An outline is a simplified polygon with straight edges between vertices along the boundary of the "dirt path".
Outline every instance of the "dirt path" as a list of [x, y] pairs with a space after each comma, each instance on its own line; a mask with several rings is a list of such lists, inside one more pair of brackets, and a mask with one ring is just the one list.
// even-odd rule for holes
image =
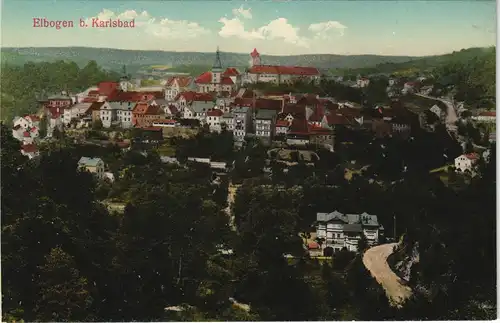
[[401, 283], [402, 281], [391, 269], [388, 264], [387, 261], [388, 256], [393, 253], [393, 249], [398, 243], [391, 243], [373, 247], [367, 250], [363, 256], [363, 263], [377, 281], [383, 287], [392, 306], [401, 307], [404, 302], [409, 298], [412, 292], [410, 288]]
[[228, 189], [228, 200], [227, 198], [228, 207], [225, 209], [227, 214], [230, 218], [230, 225], [232, 229], [232, 230], [236, 230], [236, 228], [234, 222], [234, 215], [233, 217], [231, 208], [234, 201], [237, 190], [238, 189], [240, 185], [233, 185], [230, 181]]

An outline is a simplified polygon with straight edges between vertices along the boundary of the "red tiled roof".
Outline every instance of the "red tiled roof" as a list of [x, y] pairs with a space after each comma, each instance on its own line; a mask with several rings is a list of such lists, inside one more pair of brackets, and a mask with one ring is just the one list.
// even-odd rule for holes
[[292, 75], [301, 75], [306, 76], [321, 75], [317, 68], [311, 67], [284, 66], [260, 65], [249, 68], [248, 72], [254, 74], [269, 74]]
[[214, 110], [211, 110], [207, 112], [207, 116], [211, 116], [215, 117], [215, 116], [219, 117], [223, 115], [223, 112], [221, 110], [217, 109], [212, 109]]
[[209, 71], [202, 73], [197, 79], [196, 77], [195, 83], [204, 84], [211, 83], [212, 79], [212, 73]]
[[324, 128], [320, 126], [309, 125], [309, 132], [312, 134], [318, 134], [331, 133], [332, 131], [331, 129], [325, 128]]
[[37, 151], [38, 150], [35, 144], [24, 144], [26, 145], [22, 145], [21, 148], [25, 153], [32, 153]]
[[105, 103], [103, 102], [94, 102], [87, 110], [85, 113], [85, 114], [89, 114], [93, 112], [92, 111], [100, 110], [101, 106]]
[[307, 244], [308, 249], [319, 249], [319, 245], [318, 243], [314, 241], [312, 241], [308, 242], [308, 246]]
[[276, 127], [288, 127], [289, 125], [288, 121], [284, 120], [277, 120], [276, 123]]
[[232, 76], [236, 76], [240, 75], [240, 74], [236, 68], [227, 68], [223, 74], [223, 76], [227, 77]]
[[90, 103], [97, 102], [98, 100], [98, 98], [90, 97], [85, 97], [82, 101], [82, 103]]
[[303, 106], [299, 106], [295, 104], [285, 104], [284, 109], [283, 107], [283, 112], [287, 114], [289, 113], [294, 114], [298, 113], [300, 114], [304, 114], [305, 116], [305, 107]]
[[479, 155], [476, 153], [471, 153], [467, 154], [464, 156], [470, 160], [475, 160], [479, 159]]
[[[234, 105], [240, 106], [244, 106], [249, 107], [253, 106], [253, 102], [254, 102], [253, 98], [240, 98], [238, 97], [234, 99]], [[255, 101], [257, 101], [256, 99]]]
[[337, 115], [338, 114], [348, 117], [360, 117], [361, 115], [361, 111], [360, 109], [352, 108], [343, 108], [335, 111]]
[[257, 109], [263, 109], [270, 110], [281, 111], [282, 109], [282, 101], [278, 100], [268, 99], [257, 99], [255, 103], [257, 104], [255, 105]]
[[172, 86], [176, 80], [179, 87], [181, 88], [189, 86], [189, 85], [192, 80], [192, 78], [191, 77], [179, 76], [177, 77], [172, 77], [169, 79], [168, 80], [166, 85], [168, 86]]
[[308, 124], [306, 119], [296, 118], [294, 118], [294, 119], [291, 125], [290, 124], [290, 129], [289, 133], [292, 134], [307, 134], [309, 133], [309, 129]]
[[135, 114], [144, 115], [157, 115], [161, 114], [161, 108], [158, 106], [153, 105], [149, 105], [146, 103], [137, 103], [132, 112]]
[[317, 106], [312, 115], [311, 114], [308, 121], [315, 122], [320, 122], [323, 118], [325, 114], [324, 108], [321, 106]]
[[36, 115], [30, 115], [26, 116], [29, 117], [33, 122], [37, 122], [40, 121], [40, 117], [39, 117]]
[[28, 131], [24, 131], [26, 132], [23, 132], [23, 136], [26, 137], [30, 137], [31, 136], [29, 132]]
[[30, 132], [36, 132], [39, 130], [35, 127], [34, 127], [30, 129]]
[[[195, 83], [200, 84], [208, 84], [212, 82], [212, 72], [208, 71], [200, 75], [195, 81]], [[234, 83], [230, 77], [228, 77], [232, 75], [223, 75], [221, 78], [220, 84], [225, 85], [233, 85]], [[234, 72], [231, 69], [231, 73]]]
[[125, 142], [121, 141], [123, 142], [118, 142], [116, 143], [118, 147], [122, 148], [126, 148], [130, 146], [130, 143], [126, 142]]
[[179, 112], [179, 111], [176, 106], [172, 105], [169, 105], [168, 108], [172, 114], [175, 114]]
[[91, 92], [90, 90], [87, 96], [97, 96], [99, 95], [99, 91], [97, 90], [92, 90]]
[[146, 103], [137, 103], [133, 109], [132, 112], [138, 114], [144, 114], [146, 111], [148, 107], [148, 104]]
[[297, 101], [297, 104], [300, 105], [316, 105], [320, 104], [320, 102], [314, 94], [308, 94], [306, 95], [305, 95]]
[[178, 94], [174, 100], [175, 101], [179, 100], [181, 96], [183, 96], [187, 102], [198, 101], [213, 101], [214, 98], [212, 94], [208, 93], [199, 93], [192, 91], [185, 91], [187, 92], [182, 92]]
[[222, 77], [221, 80], [220, 84], [225, 85], [234, 85], [234, 84], [233, 80], [229, 77]]
[[102, 95], [108, 96], [112, 94], [114, 92], [118, 90], [120, 85], [116, 82], [107, 81], [105, 82], [100, 82], [98, 85], [98, 93]]
[[334, 114], [330, 114], [326, 116], [326, 120], [328, 125], [342, 125], [349, 124], [349, 122], [347, 118], [341, 115]]
[[256, 49], [255, 47], [254, 49], [250, 54], [252, 58], [254, 58], [260, 55]]
[[484, 111], [482, 112], [481, 112], [477, 115], [482, 116], [496, 117], [496, 111]]

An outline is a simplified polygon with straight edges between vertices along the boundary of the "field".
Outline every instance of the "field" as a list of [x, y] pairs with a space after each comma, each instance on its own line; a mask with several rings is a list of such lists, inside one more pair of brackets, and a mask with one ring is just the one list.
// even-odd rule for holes
[[166, 70], [171, 68], [171, 66], [167, 65], [151, 65], [150, 68], [156, 70]]
[[160, 156], [167, 156], [171, 157], [175, 156], [175, 148], [171, 146], [167, 141], [166, 143], [164, 143], [157, 148], [157, 151]]

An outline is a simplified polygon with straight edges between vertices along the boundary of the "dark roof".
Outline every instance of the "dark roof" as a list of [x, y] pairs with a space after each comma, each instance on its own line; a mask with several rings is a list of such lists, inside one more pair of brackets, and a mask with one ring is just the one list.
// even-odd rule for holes
[[271, 110], [261, 109], [257, 111], [256, 115], [256, 119], [273, 119], [276, 115], [277, 114], [275, 110]]

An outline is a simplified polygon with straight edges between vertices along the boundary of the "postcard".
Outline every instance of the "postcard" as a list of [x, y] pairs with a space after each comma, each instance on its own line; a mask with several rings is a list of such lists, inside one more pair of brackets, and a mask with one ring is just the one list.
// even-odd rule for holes
[[497, 318], [496, 261], [496, 1], [341, 1], [242, 1], [190, 0], [150, 1], [4, 0], [1, 5], [0, 99], [1, 133], [2, 322], [258, 321], [338, 321], [493, 320]]

